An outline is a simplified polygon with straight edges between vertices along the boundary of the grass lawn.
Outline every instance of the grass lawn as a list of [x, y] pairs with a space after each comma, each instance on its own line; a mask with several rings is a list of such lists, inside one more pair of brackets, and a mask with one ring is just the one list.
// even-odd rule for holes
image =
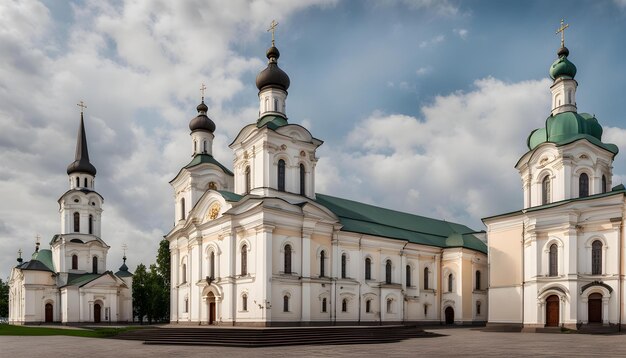
[[22, 326], [16, 325], [0, 324], [0, 335], [19, 336], [44, 336], [53, 335], [76, 336], [80, 337], [103, 338], [111, 337], [123, 332], [140, 328], [136, 327], [112, 328], [107, 327], [90, 329], [77, 329], [53, 328], [30, 326]]

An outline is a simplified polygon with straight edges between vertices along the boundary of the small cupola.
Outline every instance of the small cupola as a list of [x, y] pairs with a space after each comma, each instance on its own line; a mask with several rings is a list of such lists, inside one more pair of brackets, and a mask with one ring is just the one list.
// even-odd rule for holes
[[552, 103], [551, 116], [555, 116], [562, 113], [572, 112], [577, 113], [576, 98], [577, 82], [574, 78], [577, 71], [576, 67], [568, 58], [570, 53], [564, 42], [564, 31], [570, 26], [563, 23], [565, 21], [561, 20], [561, 25], [556, 33], [561, 35], [561, 45], [557, 53], [558, 58], [554, 61], [549, 70], [549, 74], [554, 83], [550, 88], [552, 95]]
[[206, 87], [203, 83], [200, 89], [201, 93], [201, 103], [196, 108], [198, 113], [197, 116], [192, 119], [189, 124], [189, 128], [191, 132], [192, 142], [192, 157], [199, 155], [212, 155], [212, 144], [214, 137], [214, 132], [216, 129], [216, 124], [207, 116], [208, 107], [204, 101], [204, 94]]
[[287, 91], [290, 85], [290, 78], [278, 65], [278, 60], [280, 53], [275, 44], [274, 35], [276, 27], [279, 24], [273, 21], [268, 31], [272, 31], [272, 44], [265, 54], [268, 59], [268, 65], [256, 76], [256, 85], [259, 90], [259, 124], [267, 122], [261, 119], [268, 116], [272, 118], [277, 118], [284, 122], [287, 118], [286, 113], [286, 100], [288, 93]]

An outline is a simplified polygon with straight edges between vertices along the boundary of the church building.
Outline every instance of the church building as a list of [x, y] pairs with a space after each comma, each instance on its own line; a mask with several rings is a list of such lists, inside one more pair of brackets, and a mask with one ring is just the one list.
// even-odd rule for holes
[[165, 238], [170, 242], [171, 259], [171, 322], [182, 324], [246, 325], [253, 326], [291, 325], [369, 325], [410, 323], [438, 323], [475, 324], [487, 321], [487, 247], [477, 232], [463, 225], [387, 209], [315, 192], [316, 149], [324, 143], [303, 127], [289, 122], [286, 107], [290, 77], [277, 65], [280, 54], [272, 38], [272, 45], [267, 51], [268, 65], [256, 77], [259, 102], [259, 116], [243, 128], [230, 145], [234, 156], [232, 170], [218, 162], [211, 153], [216, 125], [207, 115], [208, 108], [203, 99], [189, 125], [191, 136], [191, 161], [180, 170], [173, 180], [175, 225]]
[[[575, 78], [578, 69], [568, 58], [570, 53], [562, 40], [558, 57], [550, 67], [552, 106], [544, 126], [531, 132], [527, 140], [528, 150], [515, 165], [521, 177], [523, 190], [523, 210], [482, 219], [488, 229], [489, 263], [489, 327], [508, 326], [532, 330], [556, 327], [591, 329], [595, 327], [615, 328], [623, 324], [625, 316], [624, 307], [624, 227], [626, 207], [625, 198], [626, 191], [623, 185], [612, 187], [612, 163], [618, 152], [617, 145], [602, 142], [603, 129], [594, 114], [578, 113], [576, 94], [578, 84]], [[561, 25], [560, 33], [568, 26]]]
[[58, 199], [61, 222], [61, 232], [53, 236], [50, 242], [50, 249], [40, 249], [39, 238], [30, 260], [24, 262], [20, 255], [17, 266], [11, 270], [9, 281], [9, 324], [69, 323], [90, 322], [132, 322], [132, 275], [125, 264], [126, 256], [123, 257], [124, 262], [116, 273], [107, 270], [107, 253], [110, 247], [101, 239], [101, 219], [103, 198], [95, 189], [96, 168], [90, 163], [82, 111], [77, 141], [75, 160], [67, 168], [69, 190]]

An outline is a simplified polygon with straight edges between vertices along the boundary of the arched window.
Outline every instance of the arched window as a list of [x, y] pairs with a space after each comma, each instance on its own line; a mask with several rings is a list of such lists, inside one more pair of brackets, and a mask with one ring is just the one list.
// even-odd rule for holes
[[595, 275], [601, 275], [602, 273], [602, 249], [603, 245], [601, 241], [597, 240], [595, 240], [592, 244], [592, 274]]
[[604, 174], [602, 177], [602, 193], [606, 193], [607, 191], [607, 182], [606, 177]]
[[480, 271], [476, 271], [475, 274], [475, 288], [476, 290], [480, 290], [481, 288], [481, 273]]
[[425, 267], [424, 270], [424, 288], [425, 290], [429, 289], [429, 271], [427, 267]]
[[80, 232], [80, 214], [77, 212], [76, 211], [73, 215], [74, 227], [74, 232]]
[[209, 277], [212, 279], [216, 278], [215, 277], [215, 252], [213, 251], [211, 251], [209, 257]]
[[549, 249], [549, 276], [557, 276], [558, 274], [558, 248], [556, 244], [552, 244]]
[[320, 254], [320, 277], [324, 277], [325, 275], [325, 252], [323, 249]]
[[184, 220], [185, 220], [186, 213], [185, 206], [185, 199], [183, 198], [182, 197], [180, 201], [181, 205], [181, 219]]
[[203, 153], [206, 153], [207, 151], [206, 141], [207, 140], [203, 141]]
[[587, 197], [589, 194], [589, 178], [587, 174], [586, 173], [582, 173], [579, 178], [579, 197]]
[[274, 99], [274, 111], [278, 111], [278, 100], [276, 99]]
[[366, 258], [365, 261], [365, 279], [367, 280], [371, 280], [371, 260], [370, 258]]
[[94, 274], [98, 273], [98, 258], [95, 256], [93, 256], [92, 259], [92, 273]]
[[346, 272], [347, 258], [345, 252], [341, 257], [341, 278], [346, 278], [347, 276]]
[[89, 234], [93, 234], [93, 217], [94, 216], [90, 215], [89, 216], [88, 222]]
[[249, 193], [251, 189], [251, 185], [250, 168], [248, 165], [245, 169], [245, 183], [246, 193]]
[[410, 287], [412, 286], [411, 277], [411, 267], [410, 265], [406, 265], [405, 279], [406, 281], [406, 287]]
[[242, 297], [242, 309], [243, 311], [247, 311], [247, 296], [245, 293]]
[[285, 161], [281, 159], [281, 160], [278, 161], [278, 190], [281, 191], [285, 191]]
[[305, 182], [306, 178], [305, 174], [306, 174], [304, 165], [302, 164], [301, 163], [299, 167], [300, 189], [300, 195], [305, 195]]
[[194, 155], [197, 151], [197, 141], [194, 140], [193, 145], [194, 143]]
[[450, 274], [448, 276], [448, 292], [452, 292], [453, 290], [453, 276], [454, 275]]
[[322, 300], [322, 309], [321, 311], [325, 313], [326, 311], [327, 313], [327, 300], [328, 299], [324, 298]]
[[387, 307], [387, 313], [392, 313], [392, 299], [387, 299], [387, 303], [386, 301]]
[[342, 312], [347, 312], [347, 308], [348, 304], [347, 299], [344, 298], [342, 301]]
[[478, 301], [476, 303], [476, 314], [479, 315], [481, 314], [481, 303], [482, 302]]
[[78, 256], [74, 254], [73, 256], [72, 254], [72, 268], [73, 270], [77, 270], [78, 268]]
[[542, 205], [546, 205], [546, 204], [550, 203], [551, 197], [551, 188], [549, 175], [546, 175], [542, 181]]
[[77, 188], [80, 187], [80, 179], [78, 176], [76, 179], [76, 186]]
[[292, 249], [290, 245], [289, 244], [284, 246], [284, 273], [287, 274], [291, 274], [292, 270], [291, 268], [292, 258]]
[[265, 111], [269, 111], [269, 100], [266, 96], [265, 101]]
[[88, 179], [86, 178], [84, 178], [84, 187], [88, 187]]
[[241, 275], [243, 276], [247, 275], [247, 245], [243, 245], [241, 249]]
[[189, 304], [189, 300], [186, 296], [185, 298], [184, 303], [184, 313], [187, 313], [188, 312]]
[[371, 313], [371, 301], [373, 300], [369, 299], [367, 300], [366, 301], [366, 308], [365, 306], [366, 313]]
[[289, 299], [288, 295], [285, 295], [283, 298], [283, 312], [289, 312]]
[[186, 264], [183, 264], [182, 267], [181, 272], [182, 276], [181, 283], [185, 283], [187, 282], [186, 279]]
[[387, 260], [386, 262], [385, 271], [385, 281], [387, 284], [391, 284], [392, 280], [392, 267], [391, 260]]

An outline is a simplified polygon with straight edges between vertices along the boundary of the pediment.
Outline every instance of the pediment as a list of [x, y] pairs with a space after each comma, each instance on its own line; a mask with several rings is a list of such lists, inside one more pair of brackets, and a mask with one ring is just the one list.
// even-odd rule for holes
[[308, 202], [303, 206], [302, 210], [305, 216], [309, 218], [314, 218], [321, 221], [334, 222], [339, 222], [338, 217], [331, 211], [327, 208], [321, 205], [314, 202]]
[[115, 277], [112, 273], [107, 273], [81, 286], [81, 288], [93, 288], [97, 287], [110, 288], [116, 288], [120, 286], [127, 287], [124, 281], [119, 278]]
[[207, 190], [199, 200], [188, 216], [193, 220], [195, 219], [202, 223], [220, 218], [223, 214], [231, 208], [231, 204], [229, 204], [219, 192], [212, 190]]

